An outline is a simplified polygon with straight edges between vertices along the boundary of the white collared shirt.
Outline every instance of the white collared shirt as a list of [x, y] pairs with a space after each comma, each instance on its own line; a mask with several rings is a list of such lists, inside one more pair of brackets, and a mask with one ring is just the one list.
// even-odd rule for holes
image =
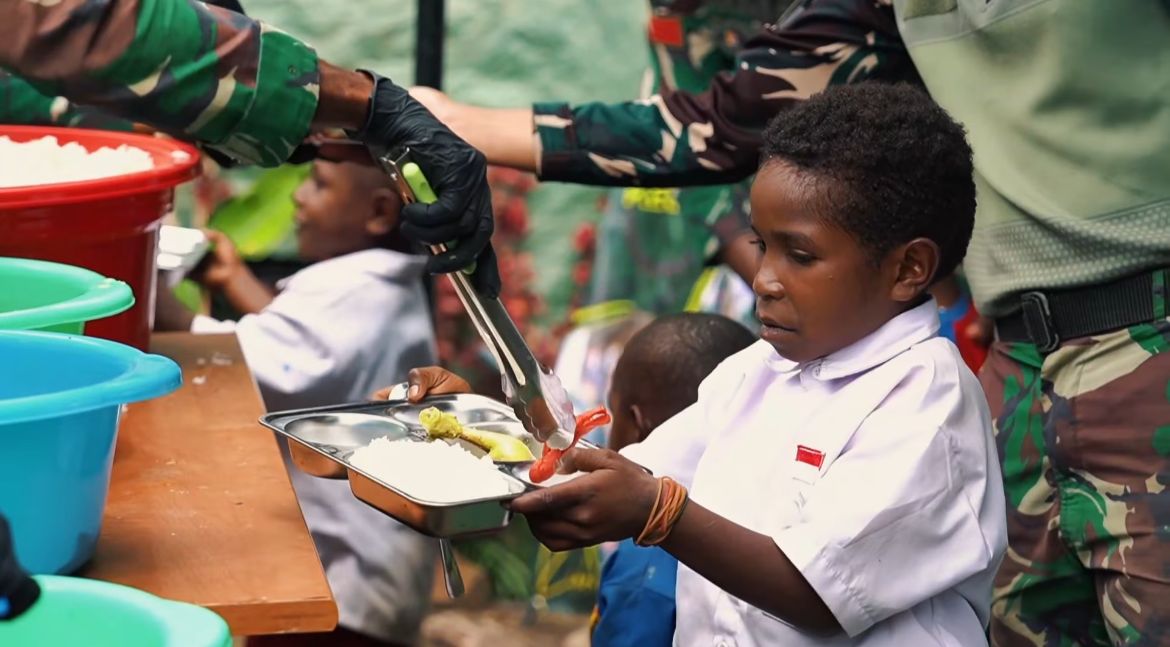
[[318, 406], [364, 400], [373, 390], [404, 380], [409, 368], [435, 362], [433, 328], [422, 283], [426, 258], [380, 249], [368, 249], [312, 264], [279, 283], [280, 292], [262, 312], [245, 316], [236, 324], [197, 317], [192, 332], [218, 332], [234, 330], [269, 411]]
[[937, 305], [930, 301], [891, 320], [866, 338], [825, 358], [801, 366], [780, 357], [767, 342], [759, 342], [725, 361], [702, 383], [698, 402], [622, 453], [660, 475], [670, 475], [689, 487], [693, 501], [748, 529], [771, 536], [837, 618], [845, 632], [829, 639], [807, 634], [731, 596], [681, 563], [678, 574], [676, 644], [749, 647], [778, 645], [951, 646], [985, 645], [992, 581], [1006, 546], [1004, 497], [986, 397], [951, 342], [938, 337]]
[[[405, 380], [409, 369], [434, 363], [436, 354], [432, 322], [423, 285], [425, 258], [381, 249], [370, 249], [313, 264], [281, 282], [279, 295], [260, 313], [245, 316], [235, 325], [202, 317], [191, 327], [194, 332], [234, 331], [269, 412], [363, 401], [376, 389]], [[314, 478], [289, 465], [289, 473], [339, 609], [341, 625], [389, 641], [413, 642], [429, 605], [437, 544], [354, 498], [347, 481]]]

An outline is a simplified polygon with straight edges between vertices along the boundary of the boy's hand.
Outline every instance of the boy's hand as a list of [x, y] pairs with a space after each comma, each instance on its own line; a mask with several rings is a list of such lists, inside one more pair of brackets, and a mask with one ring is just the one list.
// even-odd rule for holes
[[194, 277], [203, 285], [210, 289], [221, 291], [231, 282], [249, 271], [240, 256], [236, 247], [229, 237], [221, 232], [210, 230], [204, 230], [213, 247], [211, 253], [204, 262], [202, 272]]
[[[464, 379], [455, 374], [440, 367], [433, 366], [413, 369], [408, 373], [408, 382], [409, 386], [407, 394], [408, 401], [412, 403], [418, 403], [428, 396], [451, 394], [472, 393], [472, 388]], [[375, 392], [370, 398], [374, 400], [387, 400], [393, 387], [387, 387]]]
[[658, 495], [658, 480], [635, 463], [610, 450], [590, 449], [573, 449], [562, 458], [561, 473], [589, 472], [563, 484], [532, 492], [515, 499], [510, 506], [511, 510], [525, 515], [535, 537], [551, 550], [561, 551], [634, 537], [643, 531]]

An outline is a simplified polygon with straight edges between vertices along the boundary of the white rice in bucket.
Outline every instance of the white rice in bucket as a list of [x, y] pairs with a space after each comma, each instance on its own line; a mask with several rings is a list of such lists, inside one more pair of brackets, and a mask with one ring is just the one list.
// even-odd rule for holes
[[461, 447], [442, 441], [422, 442], [410, 440], [390, 440], [384, 437], [373, 440], [368, 446], [355, 450], [350, 459], [350, 463], [367, 474], [419, 500], [437, 503], [451, 503], [483, 498], [505, 496], [511, 492], [508, 483], [488, 456], [479, 458]]
[[91, 180], [147, 171], [154, 167], [151, 157], [145, 150], [123, 144], [116, 148], [104, 147], [91, 152], [81, 145], [73, 142], [61, 144], [56, 137], [50, 136], [25, 142], [16, 142], [5, 136], [0, 136], [0, 188], [20, 187]]

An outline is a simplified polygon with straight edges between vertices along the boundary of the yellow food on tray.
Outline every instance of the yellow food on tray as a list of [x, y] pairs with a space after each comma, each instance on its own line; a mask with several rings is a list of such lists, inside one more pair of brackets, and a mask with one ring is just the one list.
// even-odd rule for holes
[[459, 421], [454, 414], [443, 412], [433, 406], [421, 411], [419, 417], [420, 422], [431, 438], [441, 438], [462, 439], [487, 451], [490, 458], [498, 462], [522, 462], [536, 460], [532, 453], [522, 440], [500, 433], [466, 428]]

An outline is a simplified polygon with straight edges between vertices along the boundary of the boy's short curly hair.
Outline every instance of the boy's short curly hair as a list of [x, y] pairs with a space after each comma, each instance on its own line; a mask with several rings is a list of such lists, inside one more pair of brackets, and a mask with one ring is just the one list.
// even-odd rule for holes
[[976, 202], [971, 150], [963, 128], [921, 90], [906, 84], [891, 85], [870, 82], [834, 87], [812, 97], [775, 117], [764, 132], [763, 165], [781, 161], [808, 175], [823, 211], [820, 215], [830, 219], [855, 236], [877, 261], [897, 245], [922, 237], [935, 241], [941, 251], [936, 280], [953, 272], [965, 254], [972, 232]]

